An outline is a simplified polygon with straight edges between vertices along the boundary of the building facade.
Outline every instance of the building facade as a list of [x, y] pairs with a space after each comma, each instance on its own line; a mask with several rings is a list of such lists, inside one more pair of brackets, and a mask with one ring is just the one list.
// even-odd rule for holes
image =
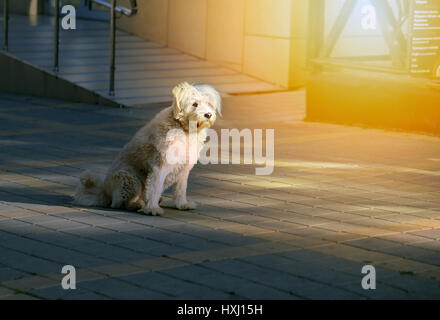
[[128, 18], [122, 17], [118, 22], [120, 28], [145, 38], [195, 56], [277, 85], [286, 88], [302, 87], [305, 83], [306, 71], [306, 41], [308, 8], [309, 0], [138, 0], [139, 10], [137, 16]]

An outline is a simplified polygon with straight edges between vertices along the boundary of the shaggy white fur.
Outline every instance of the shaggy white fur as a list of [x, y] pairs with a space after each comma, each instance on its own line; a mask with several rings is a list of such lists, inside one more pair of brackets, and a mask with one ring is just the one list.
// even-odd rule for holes
[[[194, 209], [197, 205], [186, 198], [187, 181], [190, 171], [193, 167], [206, 140], [206, 129], [211, 127], [221, 113], [221, 98], [219, 94], [213, 87], [206, 85], [191, 85], [185, 82], [176, 86], [173, 90], [174, 102], [171, 106], [163, 110], [152, 120], [137, 132], [131, 141], [127, 143], [112, 164], [105, 176], [100, 176], [90, 171], [84, 172], [80, 178], [80, 182], [74, 197], [74, 204], [86, 206], [98, 206], [142, 211], [147, 214], [159, 215], [164, 212], [159, 205], [162, 193], [170, 186], [174, 186], [174, 199], [176, 208], [182, 210]], [[197, 149], [191, 154], [191, 141], [195, 141]], [[190, 130], [192, 124], [195, 130]]]

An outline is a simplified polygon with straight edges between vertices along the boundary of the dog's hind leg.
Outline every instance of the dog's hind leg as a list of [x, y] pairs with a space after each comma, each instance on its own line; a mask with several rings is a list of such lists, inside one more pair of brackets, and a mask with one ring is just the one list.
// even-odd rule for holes
[[112, 201], [111, 208], [118, 209], [126, 209], [132, 211], [138, 210], [142, 208], [143, 204], [141, 202], [137, 201], [141, 193], [142, 189], [142, 184], [136, 177], [125, 171], [121, 171], [116, 174], [113, 177], [116, 187], [113, 192], [112, 197]]

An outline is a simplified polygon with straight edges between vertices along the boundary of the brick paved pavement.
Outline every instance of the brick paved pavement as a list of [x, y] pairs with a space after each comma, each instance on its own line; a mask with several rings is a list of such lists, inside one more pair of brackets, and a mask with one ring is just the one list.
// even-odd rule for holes
[[[189, 195], [200, 204], [197, 210], [186, 213], [167, 208], [162, 218], [106, 209], [74, 207], [70, 204], [78, 175], [87, 167], [103, 172], [123, 145], [147, 119], [151, 118], [162, 107], [154, 106], [144, 109], [119, 109], [0, 94], [0, 299], [313, 299], [440, 299], [440, 138], [422, 135], [304, 122], [304, 92], [299, 92], [225, 98], [224, 118], [217, 123], [217, 128], [275, 128], [276, 168], [272, 176], [255, 176], [255, 165], [198, 165], [190, 176]], [[77, 267], [77, 289], [66, 291], [60, 287], [61, 267], [67, 264]], [[361, 288], [361, 269], [368, 263], [377, 268], [377, 291], [366, 291]]]

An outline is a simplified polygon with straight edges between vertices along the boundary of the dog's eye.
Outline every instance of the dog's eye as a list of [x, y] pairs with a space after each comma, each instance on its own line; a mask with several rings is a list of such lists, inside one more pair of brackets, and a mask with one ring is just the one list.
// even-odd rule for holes
[[192, 106], [195, 108], [199, 107], [198, 106], [198, 103], [194, 103]]

